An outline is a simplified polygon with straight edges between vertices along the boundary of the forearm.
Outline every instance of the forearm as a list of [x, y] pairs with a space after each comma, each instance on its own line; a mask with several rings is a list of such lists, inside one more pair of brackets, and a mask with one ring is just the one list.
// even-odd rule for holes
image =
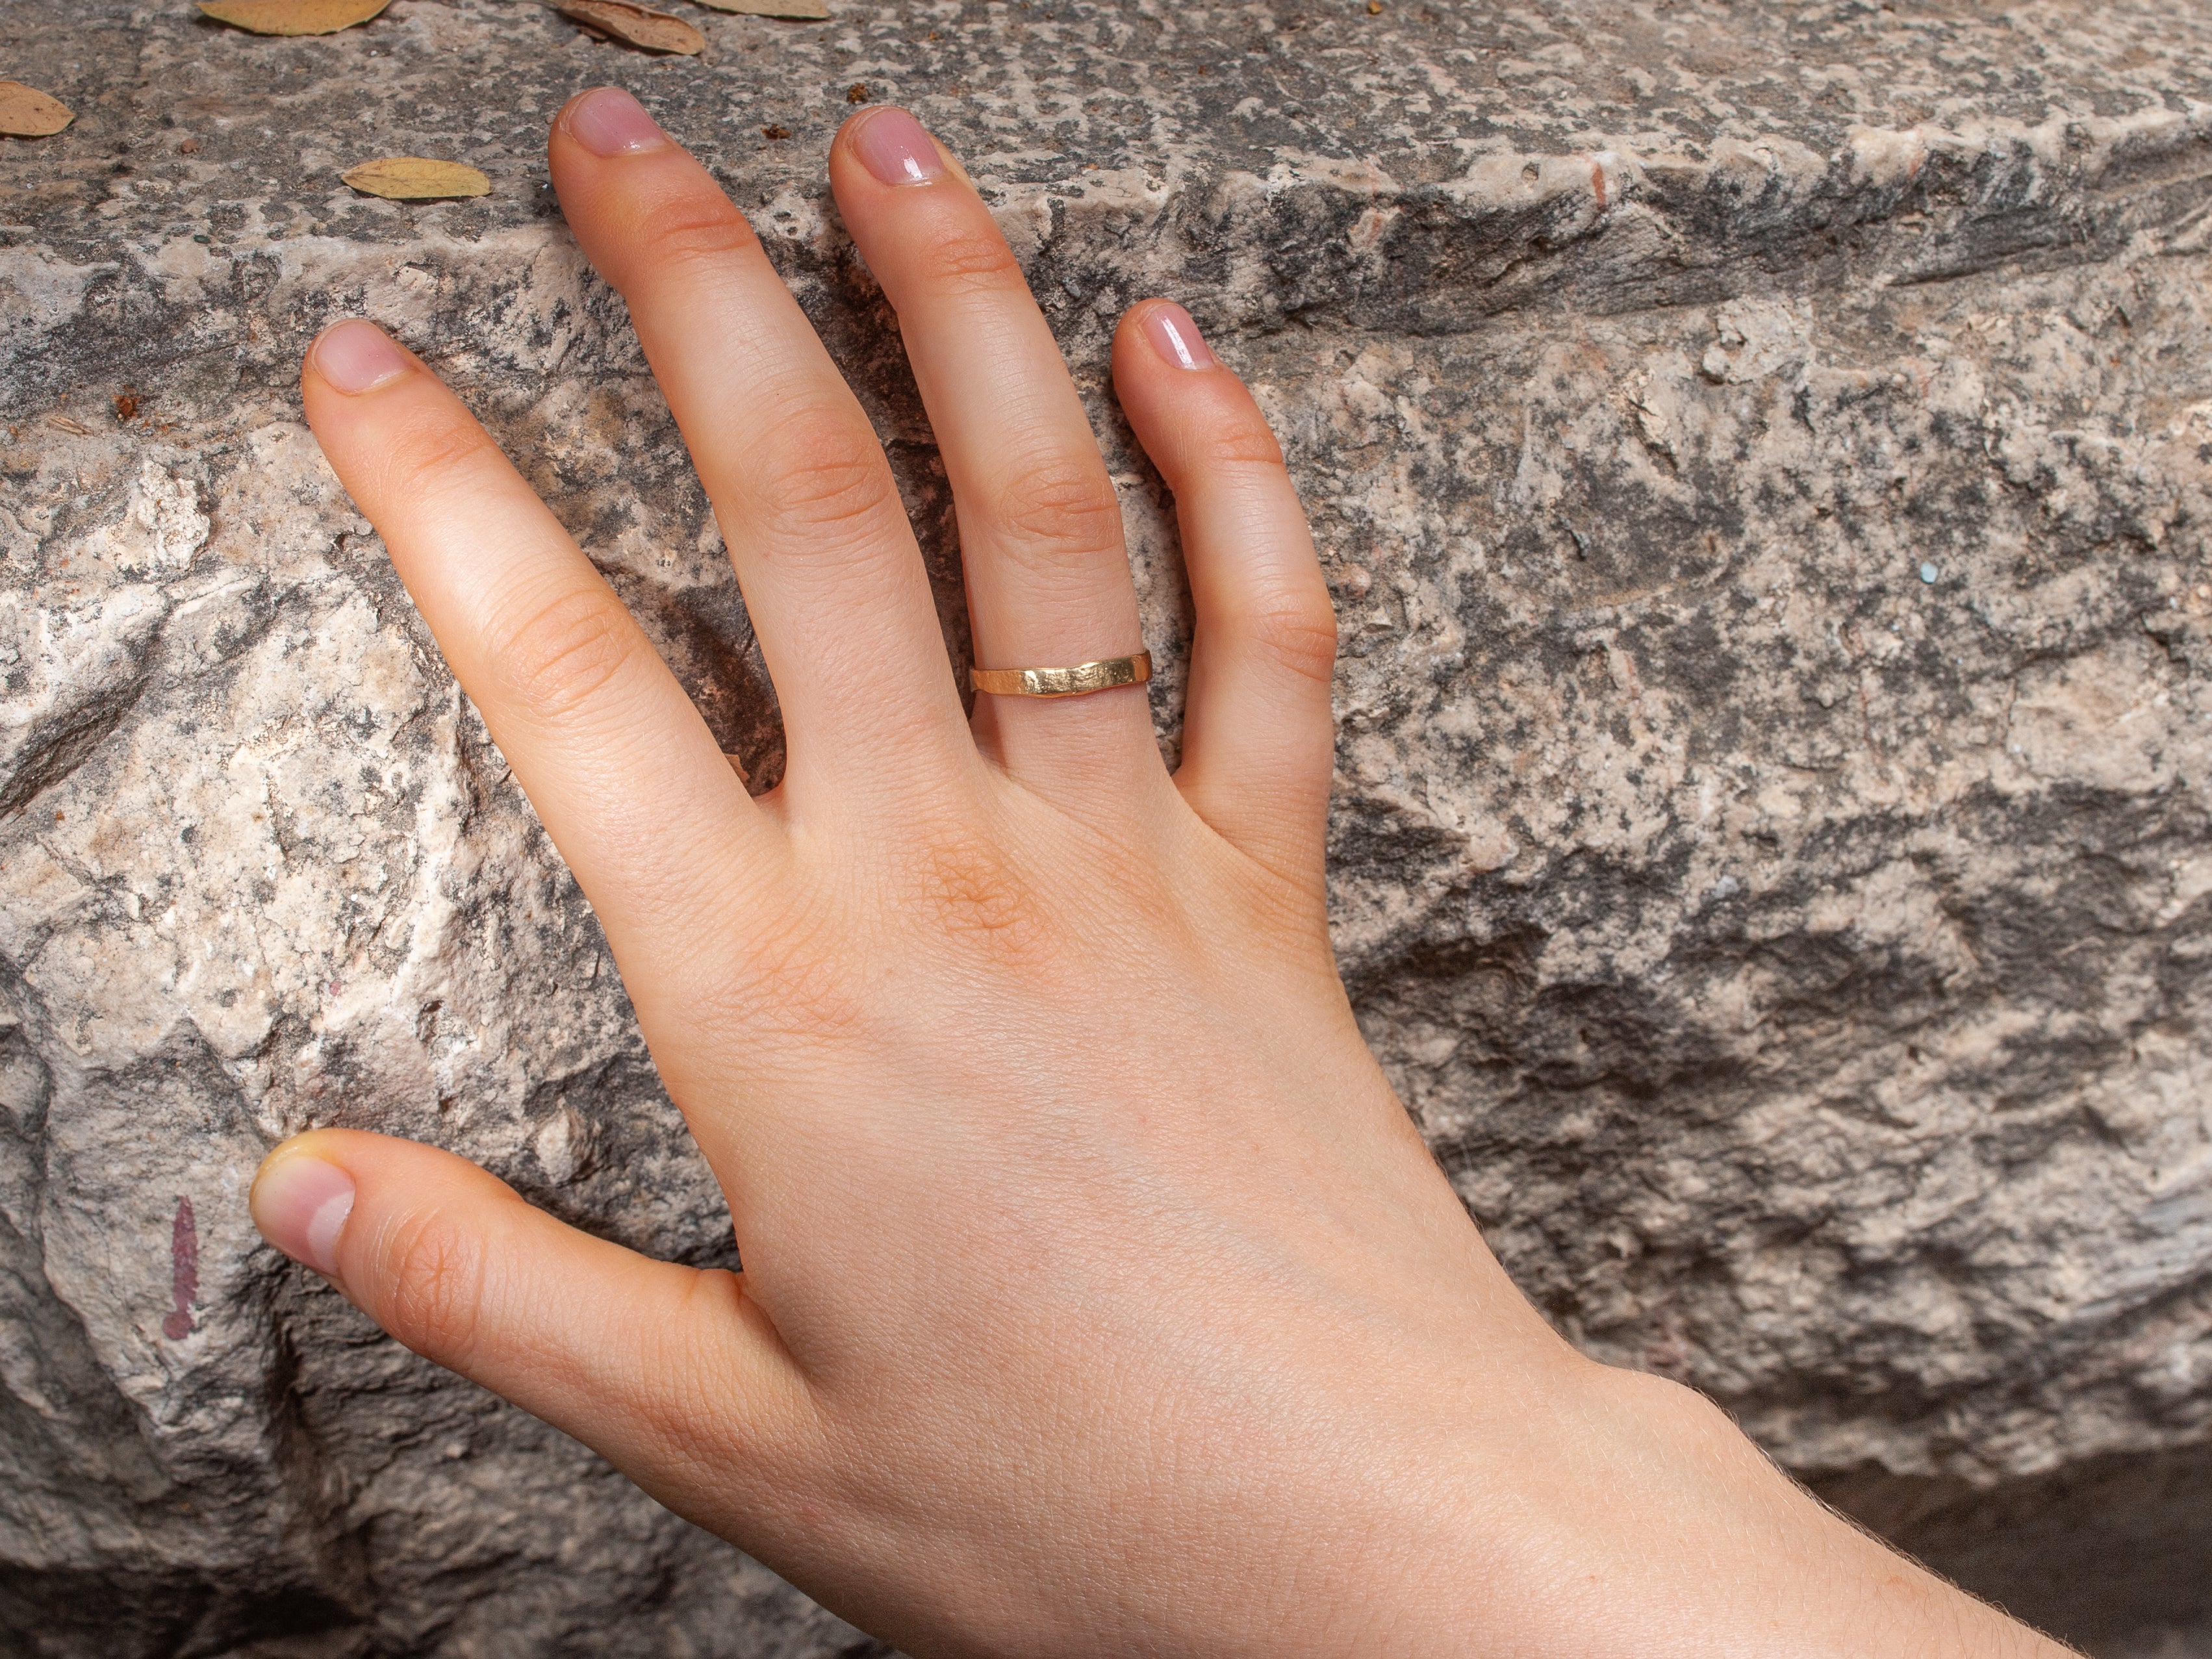
[[[1698, 1393], [1662, 1379], [1584, 1363], [1532, 1434], [1524, 1503], [1509, 1520], [1471, 1504], [1456, 1518], [1451, 1550], [1437, 1552], [1407, 1601], [1423, 1628], [1406, 1631], [1397, 1650], [1551, 1659], [1714, 1659], [1773, 1655], [1796, 1659], [1909, 1654], [1921, 1659], [2056, 1659], [2070, 1652], [1907, 1559], [1827, 1508], [1776, 1468], [1719, 1409]], [[1479, 1604], [1452, 1590], [1473, 1577], [1490, 1581]], [[1492, 1563], [1470, 1573], [1453, 1563]]]

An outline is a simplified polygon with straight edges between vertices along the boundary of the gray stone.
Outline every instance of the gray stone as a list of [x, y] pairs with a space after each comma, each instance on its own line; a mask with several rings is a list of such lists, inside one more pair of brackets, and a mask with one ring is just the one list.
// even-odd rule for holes
[[[828, 25], [689, 13], [711, 41], [704, 60], [647, 58], [498, 0], [400, 0], [368, 27], [313, 40], [253, 40], [168, 4], [95, 1], [0, 17], [10, 72], [78, 111], [67, 132], [0, 155], [0, 1646], [23, 1655], [828, 1655], [872, 1647], [546, 1429], [401, 1352], [255, 1238], [242, 1194], [263, 1150], [306, 1125], [344, 1122], [439, 1140], [595, 1231], [689, 1261], [727, 1259], [727, 1213], [658, 1085], [591, 915], [297, 416], [294, 368], [316, 326], [355, 310], [383, 319], [459, 386], [643, 618], [729, 748], [765, 778], [781, 765], [775, 705], [704, 503], [617, 301], [581, 264], [544, 180], [543, 125], [572, 90], [619, 79], [716, 168], [856, 380], [915, 509], [954, 646], [966, 649], [947, 498], [894, 331], [824, 193], [821, 155], [854, 86], [910, 104], [969, 161], [1069, 353], [1123, 489], [1170, 750], [1189, 623], [1169, 507], [1105, 388], [1107, 331], [1145, 293], [1182, 298], [1275, 416], [1316, 522], [1343, 624], [1334, 890], [1340, 954], [1367, 1030], [1449, 1172], [1522, 1285], [1589, 1350], [1697, 1382], [1816, 1488], [1973, 1583], [2111, 1655], [2212, 1653], [2211, 851], [2212, 349], [2212, 15], [2154, 4], [1409, 3], [845, 5]], [[487, 199], [421, 206], [356, 198], [336, 174], [395, 152], [463, 159], [492, 177]]]

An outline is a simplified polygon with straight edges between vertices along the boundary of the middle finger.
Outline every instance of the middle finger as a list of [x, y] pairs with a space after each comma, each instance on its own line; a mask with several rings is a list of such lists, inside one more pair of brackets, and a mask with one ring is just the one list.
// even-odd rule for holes
[[788, 735], [787, 776], [802, 801], [811, 776], [827, 776], [848, 791], [884, 777], [952, 769], [974, 761], [926, 572], [879, 442], [859, 404], [738, 211], [701, 165], [665, 135], [627, 92], [604, 87], [574, 98], [555, 122], [549, 153], [563, 210], [594, 267], [627, 301], [635, 330], [684, 437], [721, 527], [783, 711]]

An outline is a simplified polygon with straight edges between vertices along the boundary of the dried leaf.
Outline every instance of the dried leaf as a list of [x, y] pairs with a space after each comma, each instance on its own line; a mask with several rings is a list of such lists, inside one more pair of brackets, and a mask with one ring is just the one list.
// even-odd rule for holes
[[342, 174], [343, 181], [358, 191], [389, 199], [410, 200], [479, 197], [489, 193], [490, 183], [483, 173], [462, 164], [417, 157], [388, 157], [362, 164]]
[[34, 88], [10, 81], [0, 81], [0, 134], [21, 137], [42, 137], [61, 131], [74, 118], [72, 112], [52, 97]]
[[793, 21], [824, 21], [830, 15], [822, 0], [696, 0], [696, 3], [725, 12]]
[[623, 42], [653, 52], [696, 55], [705, 48], [706, 39], [695, 27], [679, 18], [623, 0], [554, 0], [555, 9], [576, 21]]
[[211, 18], [257, 34], [282, 36], [325, 35], [370, 21], [384, 10], [391, 0], [199, 0], [199, 10]]

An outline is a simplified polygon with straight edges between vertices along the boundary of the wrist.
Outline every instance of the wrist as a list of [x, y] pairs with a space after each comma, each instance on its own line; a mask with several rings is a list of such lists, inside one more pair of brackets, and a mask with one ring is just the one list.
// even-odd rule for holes
[[1909, 1651], [1938, 1659], [2061, 1656], [2068, 1652], [1897, 1553], [1820, 1504], [1770, 1462], [1719, 1408], [1698, 1392], [1662, 1379], [1577, 1359], [1552, 1382], [1518, 1464], [1511, 1505], [1502, 1510], [1495, 1498], [1462, 1506], [1449, 1549], [1463, 1561], [1492, 1561], [1499, 1570], [1479, 1605], [1433, 1592], [1451, 1578], [1441, 1552], [1432, 1565], [1421, 1650], [1432, 1652], [1577, 1654], [1593, 1659], [1784, 1655], [1797, 1659]]

